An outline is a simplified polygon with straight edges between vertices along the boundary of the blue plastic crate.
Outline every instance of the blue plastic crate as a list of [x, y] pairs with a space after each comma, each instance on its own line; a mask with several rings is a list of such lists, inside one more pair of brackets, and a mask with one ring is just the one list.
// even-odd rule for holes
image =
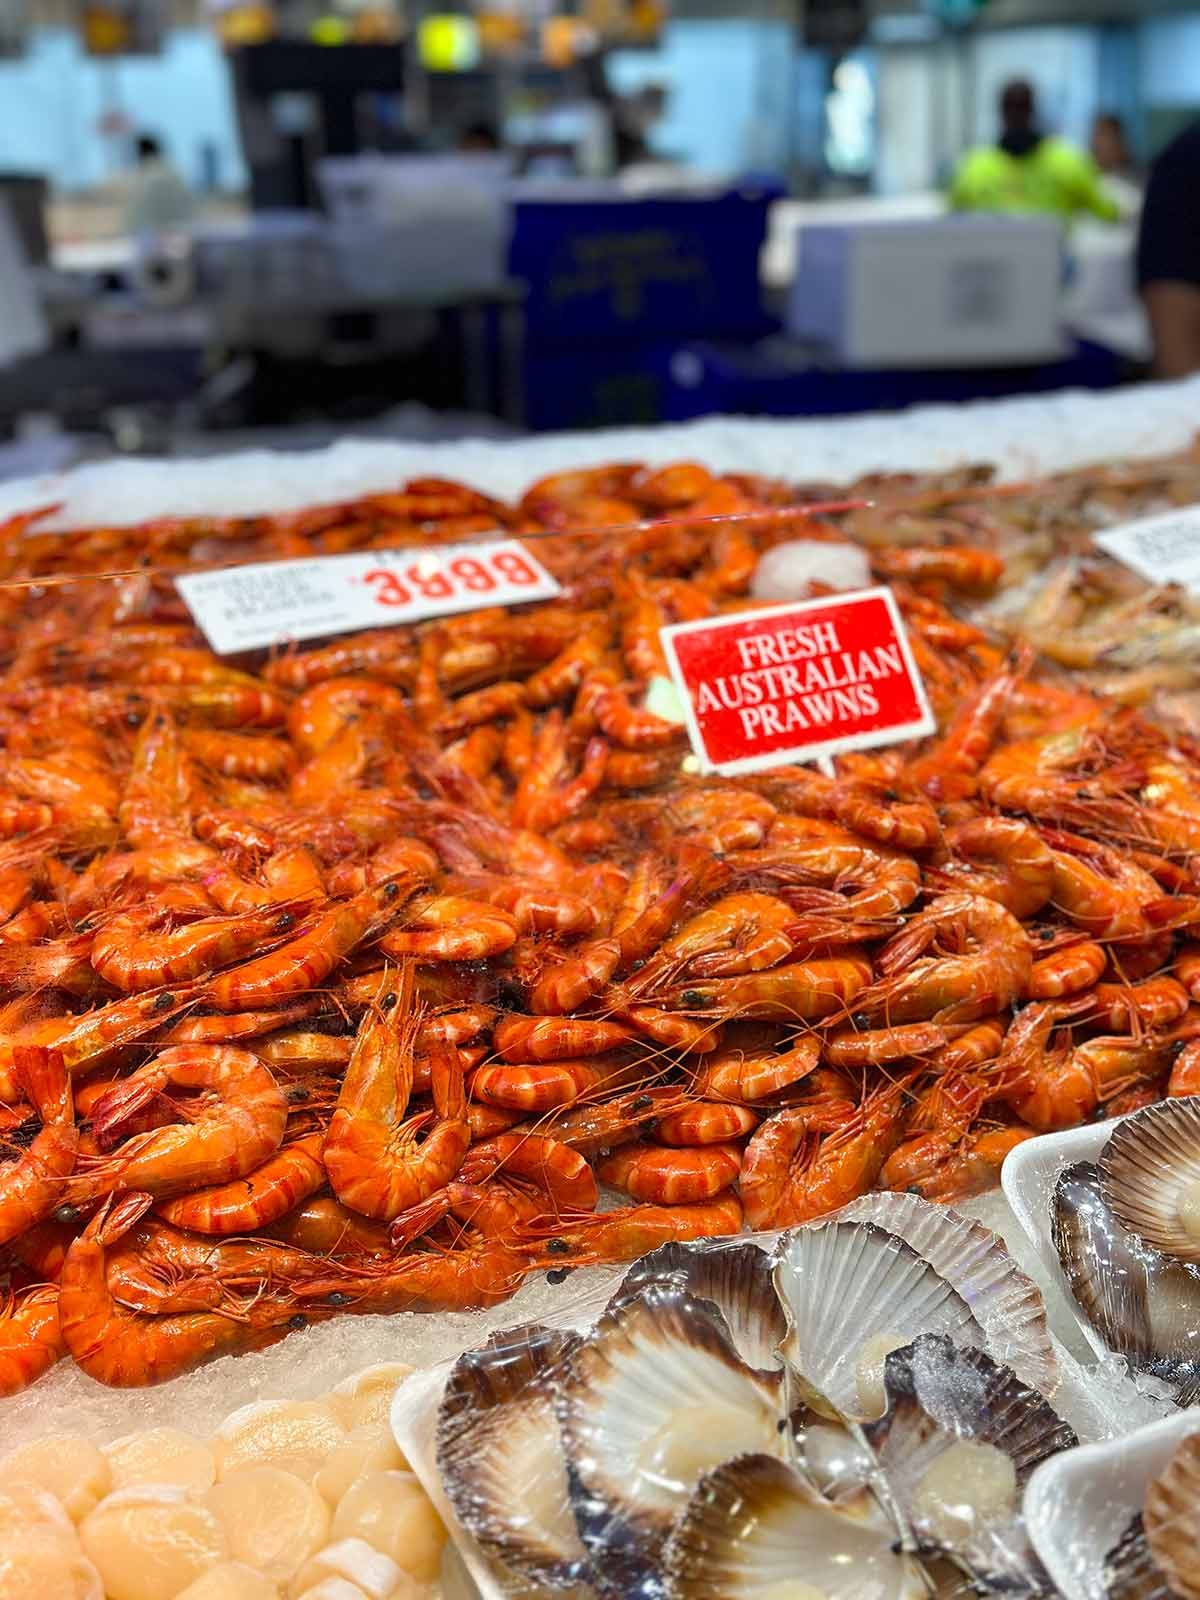
[[578, 200], [523, 200], [516, 202], [509, 260], [510, 275], [527, 283], [527, 336], [531, 345], [640, 338], [659, 342], [672, 337], [756, 337], [772, 326], [761, 307], [759, 264], [773, 192], [765, 188], [708, 198], [623, 198]]
[[709, 415], [818, 416], [904, 409], [910, 405], [946, 403], [1051, 391], [1071, 387], [1105, 389], [1123, 380], [1123, 362], [1111, 352], [1081, 341], [1064, 359], [1034, 367], [983, 369], [882, 370], [878, 371], [826, 369], [806, 362], [779, 340], [741, 345], [694, 342], [681, 345], [671, 359], [662, 420], [683, 421]]
[[526, 348], [523, 363], [525, 425], [535, 431], [658, 423], [664, 419], [671, 363], [678, 347], [674, 344], [649, 344], [636, 341], [623, 344], [560, 346], [553, 349]]

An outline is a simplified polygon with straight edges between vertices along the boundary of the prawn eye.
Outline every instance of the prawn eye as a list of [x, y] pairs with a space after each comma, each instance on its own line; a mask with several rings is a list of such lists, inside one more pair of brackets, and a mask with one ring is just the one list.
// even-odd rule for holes
[[164, 992], [156, 996], [152, 1004], [152, 1010], [159, 1011], [167, 1009], [173, 1006], [176, 1002], [175, 996], [169, 992]]
[[546, 1281], [550, 1284], [559, 1284], [566, 1280], [569, 1275], [570, 1269], [564, 1267], [549, 1270], [546, 1274]]
[[853, 1028], [860, 1030], [870, 1030], [871, 1020], [865, 1013], [860, 1012], [852, 1015], [850, 1020]]
[[383, 898], [387, 900], [391, 900], [397, 897], [399, 893], [399, 884], [393, 881], [386, 884], [383, 889]]
[[140, 711], [132, 709], [125, 713], [125, 720], [128, 726], [135, 727], [139, 726], [142, 719]]
[[288, 1327], [292, 1330], [299, 1330], [304, 1329], [307, 1325], [307, 1318], [303, 1313], [299, 1313], [288, 1319]]
[[571, 1246], [567, 1240], [560, 1238], [553, 1238], [548, 1241], [546, 1248], [548, 1253], [555, 1254], [560, 1254], [570, 1253]]
[[682, 998], [683, 1004], [687, 1007], [695, 1009], [703, 1009], [710, 1005], [710, 998], [697, 990], [688, 990], [683, 993]]
[[305, 1102], [309, 1097], [310, 1091], [302, 1086], [294, 1086], [286, 1092], [286, 1098], [290, 1104], [299, 1104]]
[[281, 914], [276, 923], [276, 930], [281, 932], [289, 930], [294, 925], [295, 919], [291, 912], [286, 912]]
[[635, 1111], [645, 1109], [653, 1104], [652, 1096], [647, 1095], [640, 1095], [631, 1103], [631, 1109]]
[[1056, 936], [1054, 930], [1049, 928], [1038, 929], [1037, 937], [1042, 941], [1047, 942], [1051, 940]]
[[334, 1291], [326, 1296], [327, 1303], [332, 1306], [343, 1306], [349, 1304], [352, 1298], [349, 1295], [339, 1291]]
[[394, 992], [389, 992], [381, 997], [379, 1001], [379, 1006], [381, 1010], [388, 1010], [393, 1008], [397, 1005], [399, 998], [398, 994]]
[[60, 1206], [53, 1212], [54, 1220], [64, 1224], [72, 1224], [80, 1218], [80, 1211], [75, 1205], [67, 1203]]

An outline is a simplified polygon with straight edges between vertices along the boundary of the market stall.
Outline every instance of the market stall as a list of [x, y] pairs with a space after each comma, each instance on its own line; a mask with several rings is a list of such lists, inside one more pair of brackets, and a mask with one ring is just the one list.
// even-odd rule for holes
[[[1047, 1591], [1055, 1518], [1020, 1517], [1026, 1486], [1074, 1444], [1119, 1436], [1192, 1402], [1200, 1308], [1192, 1274], [1197, 883], [1196, 602], [1154, 580], [1189, 575], [1187, 507], [1200, 500], [1193, 384], [829, 425], [716, 422], [682, 430], [420, 450], [348, 444], [318, 456], [105, 466], [4, 490], [3, 877], [0, 1229], [9, 1299], [0, 1322], [0, 1528], [40, 1526], [47, 1571], [116, 1600], [422, 1595], [436, 1578], [442, 1543], [428, 1495], [485, 1592], [772, 1596]], [[1126, 1112], [1113, 1142], [1025, 1184], [1045, 1135]], [[1147, 1281], [1124, 1320], [1132, 1261]]]

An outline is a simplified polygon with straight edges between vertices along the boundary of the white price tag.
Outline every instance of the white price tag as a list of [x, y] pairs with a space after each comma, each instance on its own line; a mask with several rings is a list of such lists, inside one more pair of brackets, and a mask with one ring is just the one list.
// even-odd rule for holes
[[177, 577], [176, 586], [215, 653], [228, 654], [366, 628], [413, 622], [476, 609], [553, 598], [561, 592], [560, 585], [522, 543], [513, 539], [488, 542], [376, 551], [249, 565]]
[[1192, 505], [1137, 520], [1093, 536], [1094, 544], [1154, 585], [1176, 584], [1200, 594], [1200, 505]]

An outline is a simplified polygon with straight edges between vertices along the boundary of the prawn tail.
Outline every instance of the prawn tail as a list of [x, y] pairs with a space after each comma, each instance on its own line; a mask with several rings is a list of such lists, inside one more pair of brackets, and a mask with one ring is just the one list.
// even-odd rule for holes
[[75, 1123], [73, 1097], [62, 1051], [44, 1046], [15, 1044], [13, 1048], [13, 1067], [18, 1083], [27, 1095], [43, 1123], [70, 1126]]
[[155, 1202], [153, 1196], [143, 1192], [129, 1191], [107, 1201], [90, 1222], [83, 1236], [106, 1248], [119, 1242], [151, 1209]]

